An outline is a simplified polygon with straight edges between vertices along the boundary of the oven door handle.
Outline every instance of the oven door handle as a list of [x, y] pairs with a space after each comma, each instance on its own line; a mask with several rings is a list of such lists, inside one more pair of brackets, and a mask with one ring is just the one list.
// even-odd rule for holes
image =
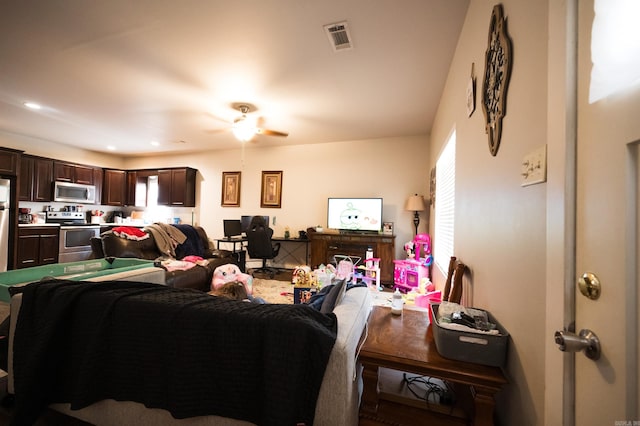
[[71, 229], [71, 230], [78, 229], [100, 229], [100, 226], [94, 226], [80, 225], [76, 225], [70, 224], [72, 225], [66, 225], [62, 224], [61, 226], [60, 224], [60, 230], [65, 231]]

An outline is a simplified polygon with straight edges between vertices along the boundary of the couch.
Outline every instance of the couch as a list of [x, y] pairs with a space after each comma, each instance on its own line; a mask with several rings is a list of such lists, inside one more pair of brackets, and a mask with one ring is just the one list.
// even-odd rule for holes
[[[335, 318], [337, 325], [335, 342], [330, 350], [315, 403], [313, 424], [322, 426], [357, 425], [361, 388], [361, 369], [356, 362], [359, 349], [366, 334], [366, 325], [372, 305], [372, 296], [366, 287], [348, 289], [342, 299], [329, 314], [317, 314]], [[141, 403], [129, 400], [103, 399], [80, 409], [71, 409], [71, 405], [62, 401], [48, 405], [53, 409], [95, 425], [116, 426], [130, 424], [156, 426], [167, 425], [186, 425], [190, 426], [209, 425], [249, 425], [253, 423], [244, 420], [205, 413], [194, 417], [177, 418], [164, 408], [149, 408]], [[22, 294], [12, 296], [9, 347], [8, 392], [15, 395], [15, 357], [21, 357], [20, 353], [14, 354], [16, 325], [20, 320], [20, 315], [28, 315], [29, 309], [21, 310]], [[312, 307], [298, 305], [260, 305], [235, 301], [228, 302], [242, 305], [245, 310], [284, 310], [289, 313]], [[296, 339], [305, 333], [284, 327], [277, 327], [277, 334], [271, 333], [264, 339], [273, 340], [274, 345], [282, 345], [290, 339]], [[296, 364], [293, 359], [279, 359], [280, 366], [291, 368], [292, 379], [303, 387], [308, 378], [305, 369], [295, 369]], [[170, 343], [158, 357], [178, 352], [188, 358], [189, 352], [184, 353], [185, 347]], [[215, 383], [216, 388], [226, 389], [242, 381], [236, 376], [231, 376], [228, 380]], [[165, 287], [166, 291], [173, 291], [175, 296], [196, 297], [190, 293], [199, 293], [192, 290], [178, 290]], [[179, 365], [177, 371], [190, 371], [196, 368], [196, 363], [185, 362]], [[288, 401], [283, 399], [267, 408], [290, 408]], [[54, 376], [47, 378], [45, 387], [62, 385], [51, 381], [51, 377], [64, 382], [64, 377]], [[177, 394], [187, 393], [190, 385], [186, 378], [181, 377], [179, 383], [185, 389]], [[226, 356], [224, 349], [221, 354], [211, 353], [210, 362], [214, 363]], [[248, 408], [259, 404], [259, 400], [242, 401]], [[176, 371], [160, 370], [158, 374], [172, 375]], [[234, 339], [241, 342], [244, 336], [237, 332]], [[191, 327], [196, 328], [200, 320], [191, 320]], [[198, 374], [194, 374], [196, 386], [201, 385]], [[264, 354], [255, 353], [248, 356], [267, 358]], [[153, 339], [154, 336], [140, 335], [139, 338]], [[213, 321], [205, 315], [202, 321]], [[138, 304], [136, 310], [144, 309], [143, 305]], [[163, 395], [168, 390], [156, 389]], [[200, 294], [200, 301], [209, 296]], [[158, 318], [167, 318], [161, 311]], [[310, 358], [309, 369], [314, 365]], [[200, 310], [199, 315], [203, 315], [204, 310]], [[16, 403], [20, 395], [16, 393]], [[230, 340], [227, 345], [234, 346]], [[27, 352], [31, 355], [32, 348]], [[265, 424], [275, 424], [269, 421]]]
[[[209, 292], [213, 273], [218, 266], [237, 262], [230, 251], [213, 249], [206, 233], [202, 227], [195, 227], [190, 225], [182, 224], [172, 226], [184, 233], [188, 240], [175, 248], [175, 258], [179, 260], [189, 255], [196, 255], [206, 259], [206, 266], [199, 265], [187, 270], [174, 270], [166, 272], [165, 281], [167, 286], [177, 288], [190, 288]], [[92, 251], [92, 258], [135, 258], [151, 260], [158, 260], [167, 258], [166, 254], [162, 253], [159, 249], [153, 233], [148, 232], [149, 238], [138, 240], [125, 238], [117, 235], [113, 229], [102, 233], [99, 237], [95, 237], [91, 239]]]

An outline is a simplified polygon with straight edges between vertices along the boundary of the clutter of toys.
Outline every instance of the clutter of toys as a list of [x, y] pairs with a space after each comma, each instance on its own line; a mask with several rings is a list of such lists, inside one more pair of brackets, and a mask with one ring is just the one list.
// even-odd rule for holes
[[[332, 283], [333, 279], [345, 279], [350, 282], [357, 283], [362, 282], [372, 289], [383, 290], [380, 281], [380, 258], [374, 257], [373, 251], [369, 248], [363, 263], [359, 257], [340, 255], [334, 256], [334, 264], [321, 265], [313, 271], [309, 266], [300, 266], [294, 269], [292, 280], [294, 287], [294, 303], [303, 303], [309, 299], [324, 286]], [[406, 243], [403, 248], [407, 254], [407, 259], [394, 260], [394, 282], [393, 289], [405, 294], [404, 299], [409, 299], [419, 305], [427, 305], [429, 301], [439, 301], [439, 294], [430, 280], [430, 270], [433, 260], [431, 252], [431, 237], [427, 234], [417, 234], [412, 241]]]

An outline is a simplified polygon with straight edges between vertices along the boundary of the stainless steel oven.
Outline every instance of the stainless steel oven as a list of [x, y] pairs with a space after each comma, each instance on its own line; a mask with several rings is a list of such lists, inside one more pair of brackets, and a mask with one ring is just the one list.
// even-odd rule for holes
[[46, 219], [46, 223], [60, 223], [59, 246], [59, 251], [58, 262], [69, 262], [85, 260], [89, 259], [92, 253], [91, 244], [91, 238], [99, 236], [100, 232], [100, 225], [88, 224], [83, 212], [47, 212]]
[[91, 244], [91, 238], [99, 236], [100, 232], [99, 225], [65, 225], [60, 227], [59, 255], [58, 262], [69, 262], [85, 260], [89, 259], [92, 253]]

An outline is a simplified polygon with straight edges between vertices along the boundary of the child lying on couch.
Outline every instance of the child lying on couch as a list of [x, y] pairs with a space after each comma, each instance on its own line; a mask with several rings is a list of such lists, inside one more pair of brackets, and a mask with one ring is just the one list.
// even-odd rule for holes
[[216, 296], [225, 297], [233, 300], [237, 300], [250, 302], [263, 304], [267, 302], [259, 297], [255, 297], [247, 294], [245, 286], [242, 282], [235, 281], [231, 281], [224, 284], [216, 289], [210, 291], [209, 294]]

